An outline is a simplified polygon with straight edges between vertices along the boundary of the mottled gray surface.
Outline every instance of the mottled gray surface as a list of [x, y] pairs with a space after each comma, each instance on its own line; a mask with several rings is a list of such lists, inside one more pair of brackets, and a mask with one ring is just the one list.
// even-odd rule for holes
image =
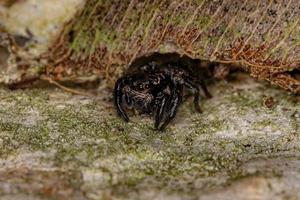
[[[0, 82], [7, 84], [20, 81], [22, 79], [30, 78], [38, 75], [43, 71], [47, 61], [39, 56], [49, 50], [49, 47], [56, 41], [65, 25], [68, 22], [84, 7], [86, 0], [31, 0], [13, 1], [5, 0], [0, 2]], [[6, 55], [8, 51], [11, 55]]]
[[[153, 121], [145, 116], [132, 116], [132, 122], [126, 123], [116, 117], [110, 96], [111, 92], [100, 88], [96, 97], [75, 96], [55, 88], [47, 88], [10, 91], [4, 88], [0, 88], [0, 192], [2, 199], [163, 199], [300, 199], [299, 137], [300, 109], [299, 98], [279, 89], [272, 88], [262, 83], [255, 82], [251, 79], [241, 77], [230, 83], [223, 82], [209, 87], [215, 98], [202, 100], [203, 114], [195, 114], [191, 98], [180, 108], [176, 119], [164, 133], [153, 130]], [[266, 103], [273, 97], [273, 103]]]
[[49, 47], [49, 43], [53, 42], [58, 35], [61, 30], [66, 22], [73, 18], [77, 11], [81, 9], [85, 5], [85, 0], [45, 0], [41, 1], [37, 0], [27, 0], [23, 1], [15, 1], [11, 6], [7, 7], [0, 3], [0, 25], [4, 27], [9, 33], [15, 36], [21, 47], [25, 45], [26, 41], [31, 41], [28, 47], [29, 53], [34, 55], [38, 55], [43, 52]]

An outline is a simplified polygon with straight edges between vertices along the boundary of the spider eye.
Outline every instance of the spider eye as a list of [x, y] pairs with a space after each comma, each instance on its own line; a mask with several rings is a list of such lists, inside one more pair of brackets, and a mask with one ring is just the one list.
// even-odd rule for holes
[[156, 85], [160, 83], [160, 79], [156, 78], [157, 79], [154, 79], [153, 83]]

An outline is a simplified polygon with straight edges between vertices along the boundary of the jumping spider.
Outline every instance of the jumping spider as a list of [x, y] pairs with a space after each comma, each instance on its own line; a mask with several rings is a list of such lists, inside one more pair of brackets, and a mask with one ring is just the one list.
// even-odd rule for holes
[[155, 117], [155, 129], [164, 130], [171, 120], [175, 118], [176, 112], [178, 107], [182, 102], [184, 95], [186, 89], [192, 92], [194, 96], [194, 106], [196, 111], [200, 113], [202, 112], [199, 104], [200, 97], [199, 92], [199, 87], [200, 85], [208, 99], [212, 97], [207, 89], [203, 78], [194, 76], [196, 75], [178, 63], [165, 63], [162, 65], [158, 65], [154, 60], [144, 65], [140, 66], [138, 71], [129, 75], [126, 75], [116, 81], [114, 92], [114, 101], [118, 114], [127, 122], [130, 120], [124, 109], [124, 103], [130, 108], [135, 108], [145, 113], [150, 114], [154, 113]]

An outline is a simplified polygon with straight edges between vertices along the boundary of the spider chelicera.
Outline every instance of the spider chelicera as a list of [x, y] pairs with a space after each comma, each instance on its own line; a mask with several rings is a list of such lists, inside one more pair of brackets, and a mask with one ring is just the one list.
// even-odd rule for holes
[[175, 118], [176, 113], [178, 106], [182, 103], [184, 95], [188, 89], [190, 91], [194, 94], [194, 107], [197, 112], [201, 113], [202, 111], [199, 105], [200, 98], [199, 89], [200, 85], [208, 99], [212, 97], [207, 88], [203, 78], [199, 77], [197, 78], [191, 71], [177, 63], [168, 62], [161, 65], [154, 61], [152, 61], [144, 65], [140, 66], [138, 71], [124, 76], [117, 80], [114, 91], [114, 102], [117, 109], [117, 113], [128, 123], [129, 118], [125, 111], [125, 105], [130, 108], [134, 108], [148, 114], [154, 114], [155, 118], [155, 128], [159, 130], [164, 130], [171, 120]]

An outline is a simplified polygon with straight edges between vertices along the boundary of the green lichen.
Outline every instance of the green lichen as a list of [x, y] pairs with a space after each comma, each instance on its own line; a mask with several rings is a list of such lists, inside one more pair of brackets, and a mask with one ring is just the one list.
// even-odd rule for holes
[[[102, 173], [105, 178], [98, 182], [98, 186], [85, 188], [89, 192], [94, 192], [105, 188], [111, 190], [113, 195], [122, 198], [130, 198], [129, 193], [133, 191], [142, 191], [147, 188], [153, 190], [163, 190], [172, 193], [176, 191], [189, 196], [197, 196], [198, 192], [224, 185], [248, 174], [238, 167], [251, 159], [263, 156], [269, 157], [282, 152], [299, 152], [299, 136], [295, 133], [299, 132], [299, 106], [292, 95], [284, 99], [283, 91], [261, 87], [256, 87], [248, 89], [235, 89], [231, 87], [226, 88], [222, 83], [217, 85], [213, 93], [215, 98], [202, 100], [203, 114], [195, 113], [192, 101], [188, 100], [180, 108], [176, 119], [164, 133], [153, 129], [153, 120], [140, 116], [131, 116], [131, 123], [125, 123], [115, 115], [111, 102], [90, 98], [82, 98], [49, 89], [19, 90], [13, 92], [2, 88], [0, 92], [1, 99], [0, 114], [0, 157], [3, 159], [20, 155], [25, 151], [30, 153], [43, 152], [47, 155], [40, 158], [41, 162], [46, 163], [54, 167], [81, 170], [94, 170]], [[267, 92], [274, 97], [279, 96], [283, 102], [278, 103], [274, 109], [265, 108], [261, 100]], [[251, 125], [236, 124], [231, 116], [251, 121]], [[224, 181], [210, 181], [204, 178], [218, 177], [222, 173], [227, 174]], [[290, 112], [282, 112], [281, 105]], [[263, 120], [262, 116], [268, 117]], [[248, 130], [247, 135], [244, 129]]]

